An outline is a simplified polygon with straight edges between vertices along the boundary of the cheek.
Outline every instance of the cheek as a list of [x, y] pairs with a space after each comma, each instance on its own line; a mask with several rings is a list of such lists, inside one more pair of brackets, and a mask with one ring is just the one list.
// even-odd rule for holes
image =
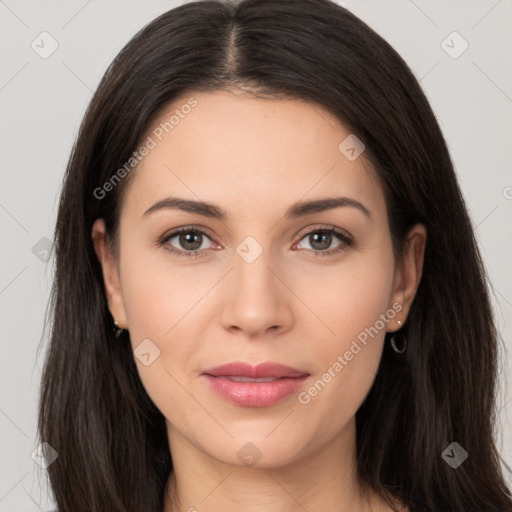
[[327, 430], [335, 429], [354, 415], [366, 396], [373, 382], [379, 366], [387, 324], [395, 319], [396, 313], [389, 302], [392, 293], [394, 264], [390, 247], [388, 252], [384, 251], [369, 252], [363, 257], [356, 257], [331, 275], [323, 294], [318, 292], [308, 295], [310, 308], [316, 311], [328, 329], [324, 329], [316, 347], [307, 347], [311, 361], [315, 361], [313, 378], [310, 384], [298, 398], [299, 402], [312, 412], [325, 417], [325, 422], [321, 422]]
[[[159, 410], [173, 423], [179, 424], [184, 411], [200, 419], [205, 415], [199, 406], [195, 409], [188, 390], [197, 386], [197, 375], [200, 369], [200, 355], [208, 348], [204, 346], [205, 327], [218, 321], [218, 315], [212, 313], [213, 306], [217, 307], [220, 303], [215, 301], [216, 285], [225, 270], [209, 265], [196, 265], [168, 258], [164, 249], [149, 248], [140, 240], [127, 234], [122, 243], [121, 273], [124, 305], [128, 322], [131, 342], [140, 379], [146, 391]], [[136, 355], [142, 351], [137, 347], [144, 347], [144, 353], [150, 352], [151, 363], [147, 365]], [[158, 355], [153, 361], [153, 353]]]
[[123, 297], [126, 312], [133, 341], [145, 338], [161, 339], [171, 337], [173, 332], [180, 329], [180, 324], [188, 315], [201, 298], [208, 290], [211, 284], [205, 276], [182, 263], [173, 262], [172, 258], [167, 258], [163, 248], [147, 248], [144, 242], [133, 239], [127, 237], [124, 248], [125, 256], [122, 261], [121, 269]]
[[[363, 255], [354, 255], [336, 270], [330, 270], [329, 275], [323, 278], [324, 283], [320, 290], [317, 286], [315, 293], [308, 293], [308, 304], [312, 305], [329, 329], [326, 333], [326, 343], [330, 357], [333, 350], [348, 350], [352, 341], [374, 325], [381, 315], [390, 307], [389, 303], [393, 286], [393, 260], [392, 255], [382, 254], [387, 251], [373, 251]], [[386, 330], [379, 321], [378, 326], [382, 332], [382, 338]]]
[[[180, 415], [191, 406], [191, 399], [187, 391], [192, 385], [195, 369], [192, 365], [197, 348], [195, 338], [196, 334], [186, 328], [191, 326], [190, 321], [194, 312], [192, 308], [199, 299], [178, 279], [169, 279], [153, 270], [145, 272], [136, 272], [124, 283], [126, 315], [129, 321], [130, 338], [134, 354], [134, 358], [142, 385], [155, 405], [173, 424], [180, 421]], [[149, 352], [150, 356], [145, 359], [137, 355]], [[200, 417], [201, 411], [195, 411], [195, 415]]]

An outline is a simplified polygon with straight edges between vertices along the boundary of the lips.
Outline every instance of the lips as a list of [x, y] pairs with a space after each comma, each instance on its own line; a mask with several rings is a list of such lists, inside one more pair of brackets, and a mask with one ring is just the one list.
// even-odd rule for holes
[[214, 377], [244, 377], [250, 379], [283, 378], [287, 377], [292, 378], [308, 375], [309, 374], [291, 367], [276, 363], [262, 363], [256, 366], [251, 365], [243, 362], [233, 362], [231, 363], [205, 370], [202, 374], [210, 375]]
[[251, 407], [266, 407], [276, 403], [300, 388], [309, 376], [309, 374], [288, 366], [275, 363], [265, 363], [254, 366], [241, 362], [235, 362], [205, 370], [202, 375], [212, 390], [222, 397], [237, 405]]
[[224, 376], [222, 377], [232, 381], [239, 382], [272, 382], [281, 378], [282, 377], [276, 377], [258, 378], [254, 378], [243, 376]]

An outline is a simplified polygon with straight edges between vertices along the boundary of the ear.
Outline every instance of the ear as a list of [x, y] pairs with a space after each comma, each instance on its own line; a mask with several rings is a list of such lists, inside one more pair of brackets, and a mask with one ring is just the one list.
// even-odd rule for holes
[[118, 323], [120, 327], [127, 329], [127, 322], [123, 298], [120, 283], [119, 271], [116, 260], [112, 253], [107, 241], [105, 224], [103, 219], [98, 219], [94, 222], [91, 234], [93, 241], [96, 254], [102, 268], [105, 292], [108, 303], [109, 309], [113, 317]]
[[[401, 304], [402, 308], [396, 316], [395, 322], [389, 322], [387, 332], [393, 332], [397, 330], [405, 323], [418, 288], [421, 278], [423, 269], [424, 257], [427, 235], [425, 226], [422, 224], [417, 224], [412, 227], [407, 236], [402, 257], [397, 263], [395, 267], [392, 296], [390, 305], [397, 303]], [[401, 321], [401, 325], [396, 321]]]

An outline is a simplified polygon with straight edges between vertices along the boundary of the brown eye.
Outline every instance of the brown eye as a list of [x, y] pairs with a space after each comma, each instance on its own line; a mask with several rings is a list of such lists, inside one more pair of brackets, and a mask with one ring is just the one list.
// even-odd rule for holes
[[321, 232], [317, 232], [310, 234], [308, 240], [313, 248], [319, 250], [325, 250], [329, 248], [333, 240], [332, 234], [323, 231]]
[[[352, 238], [343, 232], [336, 229], [328, 228], [330, 229], [318, 229], [308, 232], [302, 237], [301, 241], [307, 239], [310, 246], [308, 250], [312, 251], [315, 256], [331, 255], [343, 251], [352, 244]], [[333, 249], [329, 249], [336, 240], [339, 242]]]
[[[201, 255], [206, 252], [207, 247], [202, 247], [205, 238], [211, 240], [203, 231], [190, 228], [180, 228], [165, 237], [158, 243], [170, 252], [178, 256], [192, 257]], [[172, 239], [177, 239], [172, 244], [170, 243]]]
[[178, 240], [180, 245], [185, 249], [190, 250], [195, 250], [199, 249], [202, 244], [202, 234], [195, 232], [184, 232], [177, 235]]

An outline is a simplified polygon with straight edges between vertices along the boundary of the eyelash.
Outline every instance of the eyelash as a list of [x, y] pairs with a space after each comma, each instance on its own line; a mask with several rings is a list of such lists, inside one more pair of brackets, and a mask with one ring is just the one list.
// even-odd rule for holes
[[[178, 250], [168, 244], [168, 241], [183, 232], [205, 235], [206, 237], [210, 239], [207, 233], [199, 229], [188, 227], [183, 227], [175, 230], [172, 233], [164, 235], [157, 243], [157, 244], [176, 256], [189, 258], [205, 256], [205, 249], [199, 249], [191, 251]], [[341, 252], [345, 250], [353, 244], [352, 238], [345, 232], [339, 229], [330, 227], [320, 227], [312, 230], [304, 234], [299, 241], [314, 233], [333, 234], [341, 243], [337, 248], [325, 251], [308, 250], [313, 252], [314, 257], [321, 256], [330, 256]]]

